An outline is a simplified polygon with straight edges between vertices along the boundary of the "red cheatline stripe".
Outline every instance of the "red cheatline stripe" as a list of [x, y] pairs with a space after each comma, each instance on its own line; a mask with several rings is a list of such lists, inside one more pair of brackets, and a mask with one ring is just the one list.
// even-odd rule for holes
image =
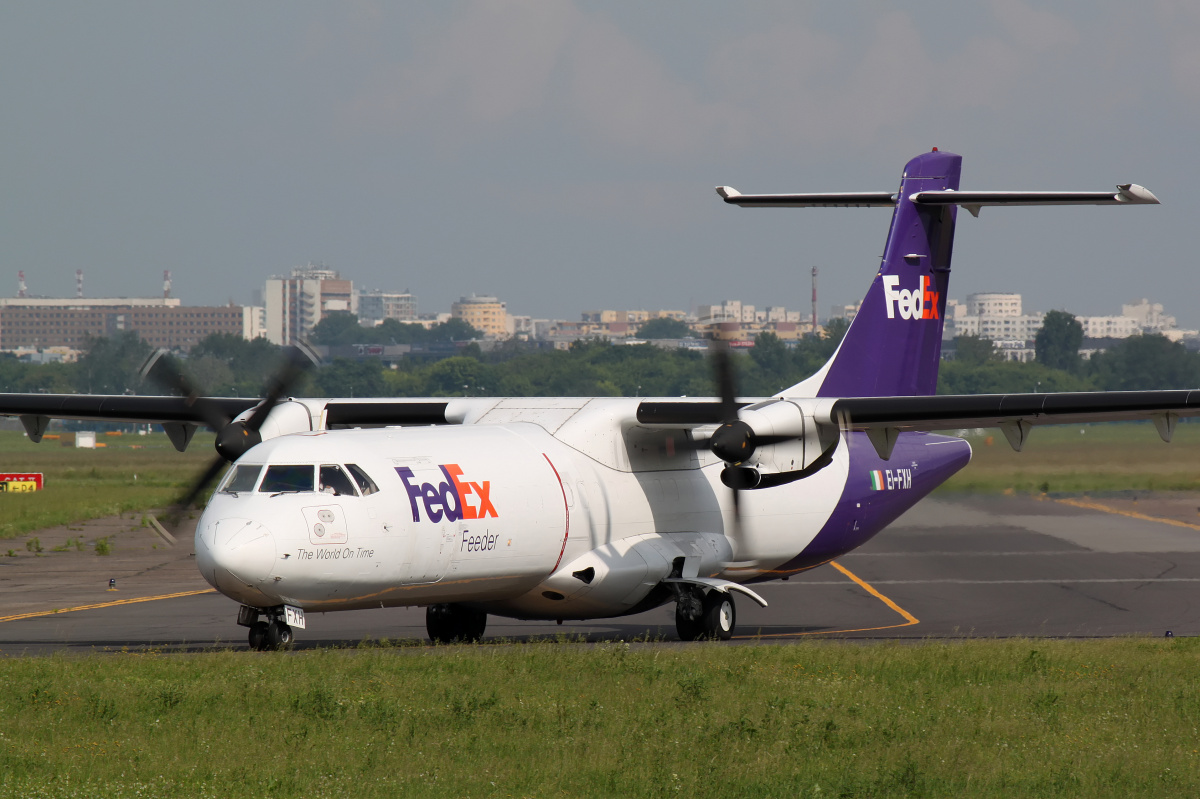
[[569, 509], [566, 496], [565, 488], [560, 475], [547, 454], [543, 454], [559, 482], [560, 490], [563, 495], [564, 504], [565, 524], [564, 537], [558, 558], [554, 566], [551, 570], [551, 574], [556, 571], [562, 559], [565, 552], [565, 548], [569, 534]]

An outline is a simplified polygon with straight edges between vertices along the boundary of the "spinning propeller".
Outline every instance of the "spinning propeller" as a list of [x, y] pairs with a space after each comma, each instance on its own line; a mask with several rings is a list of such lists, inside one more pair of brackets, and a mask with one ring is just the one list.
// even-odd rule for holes
[[[764, 475], [756, 468], [744, 466], [759, 448], [799, 439], [801, 434], [765, 435], [756, 433], [752, 426], [741, 418], [742, 407], [737, 400], [737, 389], [732, 358], [727, 345], [720, 341], [713, 341], [712, 357], [714, 374], [720, 397], [720, 425], [706, 438], [693, 439], [692, 446], [696, 449], [707, 449], [727, 464], [721, 473], [721, 482], [733, 491], [734, 524], [740, 530], [740, 492], [744, 490], [773, 487], [807, 477], [828, 465], [838, 444], [837, 438], [812, 462], [798, 470]], [[752, 413], [761, 406], [755, 405], [747, 409]]]
[[180, 369], [178, 363], [166, 350], [160, 349], [151, 354], [140, 370], [142, 377], [150, 379], [161, 387], [184, 397], [188, 405], [196, 410], [206, 425], [216, 431], [215, 448], [218, 455], [195, 481], [186, 495], [174, 504], [177, 512], [188, 508], [218, 475], [227, 464], [235, 461], [251, 448], [262, 441], [260, 430], [271, 411], [319, 360], [310, 347], [303, 343], [298, 346], [284, 348], [285, 363], [268, 381], [263, 400], [244, 421], [236, 421], [227, 415], [218, 405], [202, 395], [195, 383]]

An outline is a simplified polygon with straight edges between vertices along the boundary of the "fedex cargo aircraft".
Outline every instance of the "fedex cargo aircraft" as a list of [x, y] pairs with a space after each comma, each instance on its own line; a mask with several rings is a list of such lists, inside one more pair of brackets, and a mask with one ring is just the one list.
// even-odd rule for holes
[[880, 267], [839, 349], [815, 375], [770, 397], [739, 398], [727, 354], [715, 352], [719, 398], [604, 398], [306, 399], [287, 396], [308, 361], [296, 351], [259, 401], [204, 397], [168, 356], [153, 359], [146, 372], [183, 397], [0, 395], [0, 414], [20, 416], [31, 439], [39, 440], [50, 418], [159, 422], [182, 450], [200, 424], [216, 430], [218, 455], [187, 501], [225, 470], [196, 527], [195, 546], [199, 571], [210, 584], [237, 603], [237, 618], [255, 649], [288, 645], [307, 612], [424, 605], [431, 639], [478, 640], [490, 615], [543, 620], [615, 617], [673, 603], [680, 638], [728, 638], [736, 627], [736, 596], [765, 605], [753, 586], [822, 565], [862, 545], [971, 460], [967, 442], [936, 431], [997, 425], [1018, 451], [1036, 424], [1149, 419], [1167, 441], [1179, 418], [1200, 413], [1200, 391], [934, 396], [958, 208], [977, 216], [984, 206], [1085, 204], [1127, 206], [1158, 203], [1151, 192], [1131, 183], [1110, 192], [960, 191], [961, 156], [933, 150], [907, 162], [896, 190], [861, 193], [751, 195], [720, 187], [725, 203], [747, 207], [867, 206], [893, 209]]

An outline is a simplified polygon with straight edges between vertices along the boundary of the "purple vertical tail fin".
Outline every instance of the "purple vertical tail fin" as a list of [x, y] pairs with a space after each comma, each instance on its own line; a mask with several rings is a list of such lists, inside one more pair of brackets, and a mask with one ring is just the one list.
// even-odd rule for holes
[[780, 393], [792, 397], [918, 396], [935, 394], [957, 209], [960, 205], [976, 217], [984, 206], [1104, 205], [1129, 206], [1160, 203], [1153, 193], [1136, 183], [1118, 184], [1115, 191], [959, 191], [961, 156], [933, 150], [907, 162], [898, 193], [878, 192], [744, 195], [726, 185], [716, 188], [727, 204], [750, 207], [893, 207], [894, 211], [881, 266], [837, 353], [814, 376]]
[[820, 383], [805, 386], [817, 396], [909, 396], [934, 394], [937, 384], [946, 297], [949, 277], [957, 209], [955, 205], [919, 205], [906, 199], [920, 191], [959, 190], [961, 156], [935, 151], [912, 158], [905, 167], [880, 269], [872, 283], [838, 351], [815, 377]]

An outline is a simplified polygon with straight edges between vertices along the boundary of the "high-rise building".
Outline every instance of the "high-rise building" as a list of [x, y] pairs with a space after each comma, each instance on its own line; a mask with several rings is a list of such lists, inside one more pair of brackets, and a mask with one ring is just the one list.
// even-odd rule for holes
[[486, 338], [497, 339], [508, 338], [512, 333], [509, 327], [506, 304], [493, 296], [480, 296], [472, 294], [469, 297], [465, 296], [451, 305], [451, 316], [461, 319], [484, 334]]
[[314, 327], [328, 314], [334, 312], [356, 312], [356, 304], [352, 281], [341, 279], [338, 271], [310, 265], [293, 269], [290, 276], [273, 276], [266, 281], [263, 294], [266, 314], [266, 335], [269, 340], [279, 345], [290, 345], [306, 338]]
[[417, 320], [417, 308], [416, 299], [411, 293], [398, 293], [374, 290], [358, 292], [357, 313], [361, 326], [373, 326], [381, 324], [385, 319], [394, 319], [405, 323]]

